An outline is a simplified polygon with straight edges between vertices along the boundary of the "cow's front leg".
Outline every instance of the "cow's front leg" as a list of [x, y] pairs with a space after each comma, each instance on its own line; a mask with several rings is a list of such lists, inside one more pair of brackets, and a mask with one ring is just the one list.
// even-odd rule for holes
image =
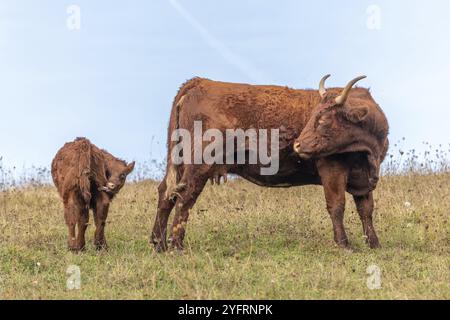
[[376, 234], [375, 229], [373, 225], [372, 217], [374, 206], [373, 198], [373, 194], [371, 191], [369, 194], [362, 196], [354, 196], [354, 200], [363, 226], [363, 232], [366, 237], [366, 241], [371, 249], [380, 247], [378, 238]]
[[339, 247], [346, 248], [350, 245], [345, 231], [343, 220], [344, 220], [345, 202], [345, 193], [347, 181], [347, 169], [338, 162], [328, 159], [319, 159], [317, 165], [323, 186], [326, 201], [326, 205], [332, 221], [334, 234], [334, 240]]

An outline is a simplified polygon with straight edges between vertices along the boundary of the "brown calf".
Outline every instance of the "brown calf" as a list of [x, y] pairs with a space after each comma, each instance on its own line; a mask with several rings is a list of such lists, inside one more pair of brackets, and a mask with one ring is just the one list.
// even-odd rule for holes
[[[84, 138], [78, 138], [74, 141], [67, 143], [59, 150], [52, 162], [52, 178], [63, 201], [65, 221], [68, 227], [68, 246], [70, 250], [75, 251], [83, 250], [85, 246], [85, 233], [89, 219], [89, 209], [93, 209], [96, 228], [94, 243], [97, 249], [106, 249], [107, 247], [104, 231], [110, 202], [123, 186], [127, 176], [134, 168], [134, 162], [128, 164], [124, 161], [116, 158], [104, 150], [100, 149]], [[77, 235], [75, 231], [76, 225], [78, 230]]]

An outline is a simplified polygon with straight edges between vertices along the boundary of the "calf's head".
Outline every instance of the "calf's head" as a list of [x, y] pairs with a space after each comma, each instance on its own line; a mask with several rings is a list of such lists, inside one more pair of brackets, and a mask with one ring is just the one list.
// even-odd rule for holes
[[135, 164], [134, 160], [132, 163], [128, 164], [124, 161], [119, 160], [115, 159], [107, 162], [106, 167], [106, 176], [107, 180], [106, 185], [100, 188], [101, 191], [107, 192], [111, 194], [115, 194], [120, 191], [120, 189], [124, 186], [127, 176], [133, 171]]
[[363, 139], [365, 134], [363, 128], [363, 124], [368, 117], [370, 111], [367, 103], [367, 99], [356, 97], [348, 100], [350, 91], [354, 84], [360, 80], [365, 78], [365, 76], [358, 77], [349, 82], [345, 88], [340, 93], [332, 92], [327, 92], [324, 87], [325, 80], [331, 75], [327, 75], [320, 81], [319, 92], [321, 99], [320, 103], [314, 110], [308, 122], [298, 138], [294, 143], [294, 150], [304, 159], [324, 157], [332, 154], [344, 152], [346, 148]]

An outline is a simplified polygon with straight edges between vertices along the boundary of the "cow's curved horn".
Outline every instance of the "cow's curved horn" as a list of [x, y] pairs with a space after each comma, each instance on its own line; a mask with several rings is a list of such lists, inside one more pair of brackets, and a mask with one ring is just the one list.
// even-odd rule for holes
[[339, 96], [335, 98], [336, 105], [337, 104], [344, 104], [347, 99], [349, 93], [352, 87], [359, 81], [367, 77], [365, 76], [360, 76], [350, 81], [347, 85], [343, 90]]
[[325, 98], [324, 97], [326, 93], [325, 85], [325, 81], [332, 75], [328, 74], [326, 75], [320, 80], [319, 87], [319, 93], [321, 98]]

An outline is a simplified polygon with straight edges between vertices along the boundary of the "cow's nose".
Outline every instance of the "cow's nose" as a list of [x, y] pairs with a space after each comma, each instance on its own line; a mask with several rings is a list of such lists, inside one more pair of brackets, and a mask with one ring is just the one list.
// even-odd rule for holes
[[301, 158], [305, 160], [307, 160], [311, 158], [311, 154], [306, 152], [303, 150], [302, 150], [300, 142], [295, 142], [293, 147], [295, 151], [299, 156]]
[[110, 182], [108, 182], [107, 185], [108, 188], [112, 190], [115, 189], [115, 184]]

